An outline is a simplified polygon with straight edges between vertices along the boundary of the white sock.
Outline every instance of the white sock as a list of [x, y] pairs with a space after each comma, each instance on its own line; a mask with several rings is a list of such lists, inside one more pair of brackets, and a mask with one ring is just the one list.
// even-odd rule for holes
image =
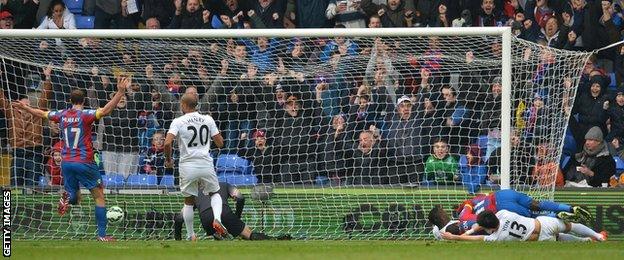
[[214, 218], [214, 219], [219, 221], [220, 222], [221, 222], [222, 206], [222, 199], [219, 193], [214, 193], [211, 197], [211, 205], [213, 210]]
[[182, 209], [182, 214], [187, 232], [187, 238], [191, 238], [194, 234], [195, 235], [193, 227], [194, 215], [194, 213], [193, 206], [185, 204], [183, 208]]
[[578, 235], [586, 237], [592, 237], [600, 241], [603, 241], [604, 239], [601, 234], [600, 234], [596, 232], [590, 228], [582, 224], [574, 223], [570, 223], [571, 225], [571, 232], [572, 232]]
[[558, 235], [558, 241], [575, 242], [582, 241], [586, 242], [591, 241], [591, 238], [587, 237], [578, 237], [570, 234], [560, 233]]

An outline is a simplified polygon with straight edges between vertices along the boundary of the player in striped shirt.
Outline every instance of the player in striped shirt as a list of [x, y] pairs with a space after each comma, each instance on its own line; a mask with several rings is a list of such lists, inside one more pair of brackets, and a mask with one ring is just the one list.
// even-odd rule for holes
[[36, 116], [58, 122], [62, 139], [64, 143], [61, 152], [63, 159], [61, 165], [61, 171], [63, 175], [65, 192], [60, 200], [58, 211], [60, 215], [64, 214], [70, 205], [77, 205], [80, 201], [80, 184], [89, 189], [95, 202], [95, 214], [98, 231], [98, 241], [113, 241], [112, 237], [106, 235], [107, 220], [106, 216], [105, 197], [103, 191], [103, 185], [100, 173], [94, 161], [94, 151], [91, 136], [91, 128], [95, 121], [111, 113], [125, 94], [126, 89], [131, 85], [131, 78], [120, 77], [117, 83], [117, 91], [113, 98], [102, 108], [96, 110], [84, 109], [84, 92], [80, 90], [72, 90], [70, 97], [72, 108], [59, 111], [44, 111], [19, 103], [12, 103], [15, 107], [26, 111]]

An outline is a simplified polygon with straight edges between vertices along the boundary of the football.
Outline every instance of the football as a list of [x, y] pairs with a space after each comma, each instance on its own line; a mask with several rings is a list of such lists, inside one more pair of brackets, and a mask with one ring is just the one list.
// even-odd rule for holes
[[108, 207], [106, 215], [108, 222], [113, 223], [120, 222], [124, 217], [124, 213], [122, 209], [120, 207], [116, 206], [113, 206], [109, 208]]

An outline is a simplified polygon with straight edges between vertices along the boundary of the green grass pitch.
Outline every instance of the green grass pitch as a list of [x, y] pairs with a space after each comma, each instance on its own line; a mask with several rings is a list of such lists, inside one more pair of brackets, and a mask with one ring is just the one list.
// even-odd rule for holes
[[82, 260], [95, 259], [147, 259], [151, 260], [164, 259], [292, 259], [296, 260], [311, 259], [430, 259], [574, 259], [620, 259], [624, 254], [624, 244], [620, 242], [592, 243], [530, 242], [506, 243], [471, 243], [424, 241], [220, 241], [201, 241], [197, 242], [179, 241], [119, 241], [111, 243], [105, 243], [94, 241], [13, 241], [12, 259], [78, 259]]

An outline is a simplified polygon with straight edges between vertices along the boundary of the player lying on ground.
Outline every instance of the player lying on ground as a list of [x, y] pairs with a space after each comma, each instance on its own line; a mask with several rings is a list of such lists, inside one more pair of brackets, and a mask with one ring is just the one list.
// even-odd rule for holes
[[[505, 210], [501, 210], [496, 213], [488, 210], [478, 213], [477, 220], [477, 224], [471, 229], [467, 231], [462, 235], [455, 235], [448, 232], [441, 232], [441, 238], [448, 240], [473, 241], [593, 241], [607, 241], [607, 234], [604, 230], [599, 234], [583, 224], [573, 223], [552, 217], [546, 216], [540, 216], [534, 219], [525, 217], [515, 213]], [[484, 231], [490, 235], [470, 235], [481, 230]], [[569, 231], [581, 237], [569, 234]]]
[[80, 184], [89, 189], [95, 202], [95, 217], [98, 230], [98, 240], [103, 241], [115, 240], [106, 234], [107, 220], [106, 216], [105, 197], [103, 191], [102, 179], [97, 166], [95, 166], [93, 145], [91, 139], [91, 130], [93, 122], [111, 113], [125, 94], [126, 89], [131, 85], [131, 78], [122, 77], [117, 79], [117, 91], [113, 98], [102, 108], [96, 110], [84, 109], [84, 93], [80, 90], [73, 90], [70, 95], [71, 108], [60, 111], [45, 111], [32, 108], [21, 103], [12, 103], [15, 107], [26, 111], [36, 116], [59, 123], [61, 138], [65, 144], [62, 149], [61, 153], [63, 157], [61, 164], [65, 190], [59, 203], [58, 211], [61, 216], [65, 214], [70, 205], [80, 204]]
[[[219, 193], [223, 199], [224, 197], [222, 217], [223, 223], [231, 235], [235, 236], [239, 236], [247, 240], [289, 240], [291, 236], [287, 235], [272, 237], [262, 233], [253, 231], [239, 218], [241, 217], [244, 205], [244, 197], [238, 189], [228, 183], [220, 182], [219, 184], [220, 188]], [[198, 209], [202, 226], [208, 236], [213, 236], [217, 239], [223, 239], [219, 236], [214, 236], [215, 231], [211, 224], [214, 218], [212, 207], [210, 203], [211, 199], [200, 191], [196, 198], [195, 203], [196, 208]], [[182, 224], [184, 221], [181, 215], [177, 214], [174, 220], [174, 238], [177, 240], [181, 240], [181, 236]], [[233, 198], [236, 202], [236, 212], [233, 213], [226, 198]]]
[[518, 214], [525, 217], [536, 217], [538, 213], [546, 211], [551, 212], [559, 218], [571, 222], [582, 222], [587, 223], [591, 221], [592, 217], [590, 212], [580, 207], [549, 201], [538, 201], [523, 193], [508, 189], [493, 192], [486, 195], [479, 195], [469, 200], [463, 202], [458, 209], [460, 221], [476, 221], [476, 215], [485, 210], [496, 212], [500, 210], [507, 210]]
[[513, 190], [503, 190], [484, 195], [479, 195], [469, 200], [464, 201], [459, 208], [459, 213], [460, 219], [453, 222], [441, 206], [436, 206], [429, 212], [428, 219], [434, 226], [442, 231], [447, 231], [457, 235], [461, 234], [470, 229], [476, 222], [476, 215], [486, 209], [496, 212], [498, 210], [508, 210], [526, 217], [536, 217], [532, 211], [549, 211], [555, 213], [557, 217], [572, 222], [576, 222], [580, 220], [588, 223], [591, 219], [591, 214], [586, 210], [577, 206], [573, 207], [569, 205], [548, 201], [538, 201], [533, 199], [527, 195]]
[[182, 209], [182, 214], [187, 232], [187, 239], [196, 240], [193, 226], [195, 198], [198, 194], [200, 185], [210, 194], [210, 203], [214, 211], [215, 215], [212, 225], [219, 236], [227, 236], [228, 231], [221, 222], [222, 206], [222, 199], [218, 192], [219, 186], [212, 158], [210, 154], [210, 140], [211, 136], [217, 148], [223, 147], [224, 141], [212, 117], [208, 115], [203, 115], [197, 112], [198, 98], [196, 94], [188, 93], [183, 95], [180, 101], [180, 107], [185, 114], [173, 120], [167, 133], [164, 146], [166, 168], [173, 168], [172, 151], [173, 141], [176, 140], [180, 151], [179, 167], [180, 177], [180, 190], [184, 197], [184, 205]]

